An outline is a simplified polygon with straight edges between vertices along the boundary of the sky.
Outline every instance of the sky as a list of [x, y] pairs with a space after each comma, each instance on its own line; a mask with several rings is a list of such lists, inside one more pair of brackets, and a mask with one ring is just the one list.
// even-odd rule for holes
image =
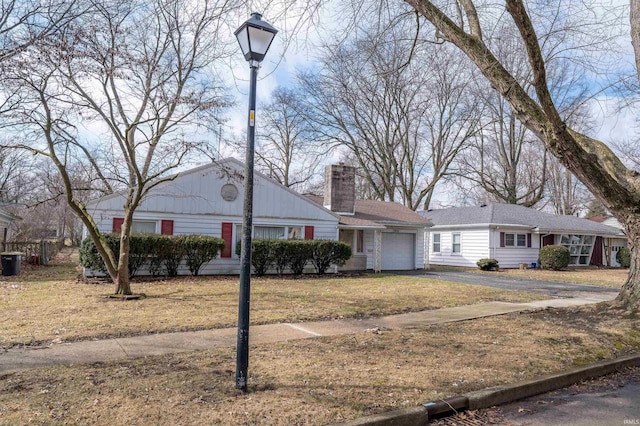
[[[297, 69], [313, 67], [314, 59], [314, 47], [322, 41], [323, 36], [316, 27], [307, 25], [300, 33], [303, 40], [285, 46], [285, 39], [278, 33], [266, 58], [261, 67], [258, 88], [257, 125], [260, 125], [260, 105], [268, 102], [271, 91], [280, 86], [292, 85]], [[615, 94], [610, 91], [606, 91], [589, 102], [594, 125], [590, 135], [606, 143], [610, 143], [617, 140], [633, 137], [636, 126], [636, 112], [630, 108], [621, 110]], [[229, 129], [236, 139], [242, 139], [246, 125], [248, 97], [248, 83], [249, 69], [248, 64], [239, 62], [234, 67], [236, 105], [229, 121]], [[319, 17], [325, 36], [339, 25], [339, 11], [324, 11]], [[617, 45], [623, 52], [623, 61], [633, 63], [633, 53], [629, 37], [623, 37], [617, 40]], [[434, 198], [434, 204], [443, 203], [448, 205], [451, 201], [442, 186]], [[605, 1], [602, 3], [609, 8], [618, 8], [629, 3], [622, 0]], [[265, 12], [263, 18], [277, 27], [284, 25], [282, 21], [270, 21], [269, 13]], [[223, 152], [221, 156], [232, 155], [242, 157], [243, 153], [234, 153], [230, 151]], [[337, 161], [337, 154], [331, 161]]]

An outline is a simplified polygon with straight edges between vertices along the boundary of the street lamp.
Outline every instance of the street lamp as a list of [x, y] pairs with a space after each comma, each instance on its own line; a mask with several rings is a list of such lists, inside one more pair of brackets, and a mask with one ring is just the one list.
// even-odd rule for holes
[[244, 203], [242, 237], [238, 323], [236, 370], [236, 388], [247, 391], [249, 347], [249, 318], [250, 296], [251, 254], [253, 195], [253, 180], [255, 133], [256, 84], [259, 65], [264, 58], [277, 32], [275, 28], [266, 22], [261, 20], [262, 15], [258, 13], [252, 13], [251, 17], [234, 32], [244, 56], [250, 66], [250, 83], [248, 123], [245, 168]]

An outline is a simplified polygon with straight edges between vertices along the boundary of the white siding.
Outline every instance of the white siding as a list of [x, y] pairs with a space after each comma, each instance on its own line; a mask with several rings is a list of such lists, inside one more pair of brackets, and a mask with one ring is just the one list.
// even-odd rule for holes
[[[462, 266], [465, 267], [475, 267], [476, 263], [479, 259], [489, 257], [489, 229], [442, 229], [440, 230], [431, 230], [429, 234], [429, 240], [431, 244], [429, 248], [429, 263], [433, 265]], [[460, 233], [461, 237], [461, 253], [453, 253], [452, 242], [452, 237], [453, 233]], [[432, 249], [433, 241], [433, 234], [439, 233], [441, 237], [441, 249], [440, 253], [434, 253]]]
[[[243, 179], [236, 177], [243, 172], [241, 164], [234, 160], [227, 160], [223, 164], [226, 168], [216, 165], [205, 166], [185, 172], [172, 181], [164, 183], [153, 189], [137, 209], [138, 212], [147, 212], [203, 215], [242, 216], [243, 210]], [[302, 196], [291, 191], [271, 180], [256, 174], [254, 180], [254, 217], [312, 219], [333, 221], [338, 222], [334, 215]], [[89, 211], [104, 210], [121, 211], [124, 199], [121, 195], [113, 195], [88, 203]], [[229, 182], [237, 187], [238, 195], [234, 201], [224, 201], [220, 195], [222, 187]]]
[[527, 234], [527, 230], [517, 229], [507, 229], [504, 228], [500, 229], [492, 230], [491, 234], [492, 242], [492, 253], [491, 257], [497, 259], [501, 268], [517, 268], [521, 262], [527, 264], [538, 263], [539, 252], [541, 239], [541, 235], [535, 234], [531, 234], [531, 247], [500, 247], [500, 232], [516, 234]]

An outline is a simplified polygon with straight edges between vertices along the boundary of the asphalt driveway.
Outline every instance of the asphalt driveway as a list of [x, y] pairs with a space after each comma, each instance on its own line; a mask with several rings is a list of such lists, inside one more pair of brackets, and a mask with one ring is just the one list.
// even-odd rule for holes
[[400, 275], [408, 275], [432, 279], [475, 285], [480, 285], [502, 289], [526, 291], [540, 293], [554, 297], [559, 297], [570, 298], [577, 297], [586, 293], [605, 293], [618, 292], [611, 288], [579, 284], [537, 280], [525, 279], [514, 277], [449, 270], [427, 271], [415, 270], [417, 271], [404, 271], [394, 272]]

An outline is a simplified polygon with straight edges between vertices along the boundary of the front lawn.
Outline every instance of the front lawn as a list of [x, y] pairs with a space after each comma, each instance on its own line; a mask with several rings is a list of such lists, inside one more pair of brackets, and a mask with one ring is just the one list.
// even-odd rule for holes
[[499, 272], [512, 276], [522, 278], [540, 280], [553, 281], [600, 286], [620, 289], [626, 280], [629, 273], [629, 269], [619, 268], [590, 268], [573, 268], [563, 271], [557, 271], [537, 269], [528, 269], [524, 270], [514, 269], [506, 269]]
[[640, 319], [602, 304], [580, 308], [547, 310], [395, 331], [373, 331], [361, 334], [319, 338], [252, 346], [250, 356], [249, 394], [242, 394], [234, 389], [235, 351], [229, 348], [101, 363], [37, 369], [4, 375], [0, 379], [0, 424], [49, 424], [144, 425], [148, 424], [283, 425], [322, 425], [401, 408], [409, 407], [495, 385], [513, 382], [640, 350]]
[[[187, 277], [149, 282], [133, 282], [133, 291], [147, 294], [147, 299], [135, 301], [116, 301], [102, 297], [114, 291], [112, 284], [90, 284], [77, 280], [78, 270], [72, 262], [44, 267], [25, 268], [18, 277], [0, 277], [1, 347], [107, 337], [136, 335], [163, 332], [232, 327], [236, 325], [238, 298], [238, 277]], [[541, 295], [402, 276], [366, 274], [360, 277], [313, 277], [300, 279], [252, 278], [251, 311], [252, 324], [301, 321], [334, 318], [375, 316], [456, 306], [489, 301], [523, 302], [544, 299]]]

